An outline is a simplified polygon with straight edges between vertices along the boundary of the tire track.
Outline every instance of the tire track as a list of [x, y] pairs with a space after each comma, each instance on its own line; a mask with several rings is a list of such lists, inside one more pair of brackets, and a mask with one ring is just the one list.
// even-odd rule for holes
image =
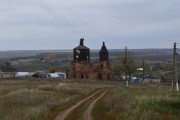
[[84, 114], [84, 120], [93, 120], [93, 117], [91, 115], [93, 109], [97, 101], [103, 97], [107, 92], [107, 90], [105, 91], [97, 98], [93, 101], [87, 109]]
[[97, 91], [86, 98], [82, 100], [81, 100], [74, 105], [69, 108], [63, 112], [58, 115], [55, 119], [56, 120], [65, 120], [65, 119], [68, 115], [69, 114], [81, 105], [85, 102], [93, 97], [97, 94], [103, 90], [99, 90]]

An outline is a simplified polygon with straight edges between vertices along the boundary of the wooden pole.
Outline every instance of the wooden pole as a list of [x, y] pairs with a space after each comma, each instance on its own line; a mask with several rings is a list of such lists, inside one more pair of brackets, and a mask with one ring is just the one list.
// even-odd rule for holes
[[143, 73], [142, 78], [143, 76], [143, 81], [144, 81], [145, 69], [145, 60], [143, 58]]
[[[176, 91], [179, 91], [179, 89], [177, 77], [177, 67], [176, 58], [177, 54], [176, 49], [176, 44], [178, 43], [174, 43], [173, 57], [173, 74], [172, 87], [172, 89], [173, 93], [176, 85]], [[176, 83], [176, 84], [175, 85], [175, 83]]]
[[176, 65], [175, 63], [175, 74], [176, 86], [176, 91], [180, 91], [179, 90], [178, 78], [177, 71], [177, 62], [175, 60]]
[[174, 49], [175, 62], [174, 65], [175, 63], [175, 75], [176, 87], [176, 91], [179, 91], [178, 79], [177, 72], [177, 59], [176, 61], [177, 56], [176, 45], [178, 43], [175, 43], [175, 49], [174, 47], [175, 51]]
[[175, 51], [176, 43], [174, 43], [173, 54], [173, 75], [172, 86], [172, 90], [174, 93], [174, 87], [175, 75]]
[[128, 87], [128, 83], [127, 72], [128, 68], [127, 70], [127, 47], [125, 47], [125, 65], [126, 69], [125, 73], [126, 81], [126, 87]]

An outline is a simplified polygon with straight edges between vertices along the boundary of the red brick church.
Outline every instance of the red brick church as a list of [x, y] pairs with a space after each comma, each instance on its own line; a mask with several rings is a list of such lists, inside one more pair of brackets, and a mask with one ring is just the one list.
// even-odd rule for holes
[[109, 59], [109, 54], [104, 42], [103, 43], [101, 50], [99, 52], [99, 63], [97, 67], [95, 69], [90, 61], [90, 49], [88, 47], [84, 46], [84, 38], [81, 38], [80, 41], [80, 45], [77, 47], [73, 49], [73, 58], [74, 56], [73, 62], [70, 63], [69, 68], [67, 71], [67, 78], [70, 79], [95, 79], [110, 80], [111, 78], [111, 71]]

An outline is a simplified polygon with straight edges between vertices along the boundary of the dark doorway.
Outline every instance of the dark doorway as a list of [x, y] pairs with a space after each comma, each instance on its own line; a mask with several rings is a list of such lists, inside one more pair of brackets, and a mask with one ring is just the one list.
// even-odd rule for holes
[[98, 75], [100, 80], [102, 80], [102, 74], [100, 74]]
[[81, 75], [81, 79], [85, 78], [83, 77], [85, 76]]
[[110, 74], [108, 74], [107, 79], [110, 80]]

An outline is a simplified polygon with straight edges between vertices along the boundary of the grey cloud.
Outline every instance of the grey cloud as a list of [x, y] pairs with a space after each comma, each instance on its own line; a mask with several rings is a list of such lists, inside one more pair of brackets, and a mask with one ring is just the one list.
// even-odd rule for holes
[[[98, 47], [90, 43], [101, 44], [103, 40], [110, 44], [109, 47], [113, 48], [117, 48], [122, 47], [125, 45], [133, 48], [158, 47], [158, 42], [155, 46], [153, 42], [151, 46], [145, 44], [152, 40], [165, 43], [161, 47], [169, 47], [170, 43], [175, 41], [180, 42], [179, 38], [180, 26], [180, 13], [179, 15], [180, 7], [179, 8], [180, 2], [179, 0], [109, 0], [63, 0], [66, 5], [80, 16], [88, 25], [85, 24], [79, 19], [69, 10], [62, 4], [61, 0], [42, 0], [59, 15], [60, 19], [65, 19], [66, 25], [59, 21], [40, 6], [33, 0], [28, 1], [20, 0], [2, 0], [0, 6], [0, 41], [5, 44], [5, 40], [9, 43], [13, 42], [14, 45], [9, 47], [4, 45], [4, 48], [0, 45], [1, 49], [15, 49], [19, 48], [26, 49], [37, 49], [37, 46], [28, 47], [27, 43], [32, 44], [37, 41], [41, 43], [45, 41], [50, 45], [43, 45], [38, 49], [44, 49], [48, 48], [57, 49], [61, 48], [64, 49], [69, 48], [73, 48], [74, 44], [78, 43], [80, 37], [84, 36], [87, 40], [87, 44], [92, 48], [96, 48]], [[76, 33], [75, 33], [70, 29], [75, 29]], [[82, 33], [77, 33], [77, 29]], [[29, 41], [23, 43], [19, 41]], [[116, 43], [120, 43], [122, 45], [117, 45]], [[16, 45], [19, 47], [14, 47]], [[98, 35], [95, 33], [96, 31]], [[89, 29], [92, 28], [93, 30]]]

